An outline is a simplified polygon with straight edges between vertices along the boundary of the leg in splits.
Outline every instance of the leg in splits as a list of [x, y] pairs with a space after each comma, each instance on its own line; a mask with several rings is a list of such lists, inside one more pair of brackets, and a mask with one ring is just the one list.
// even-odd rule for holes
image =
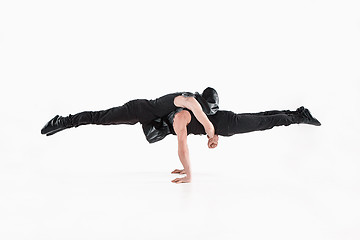
[[174, 102], [174, 98], [180, 94], [178, 92], [173, 94], [169, 94], [154, 100], [138, 99], [130, 101], [121, 106], [99, 111], [86, 111], [64, 117], [57, 115], [52, 119], [42, 128], [41, 133], [49, 136], [68, 128], [75, 127], [88, 124], [105, 125], [128, 124], [133, 125], [139, 122], [142, 124], [146, 124], [157, 118], [162, 117], [167, 114], [176, 109]]
[[[276, 126], [288, 126], [292, 124], [304, 123], [319, 126], [320, 122], [316, 119], [312, 117], [308, 109], [301, 107], [294, 111], [287, 110], [279, 111], [276, 110], [257, 113], [243, 113], [237, 114], [231, 111], [227, 111], [219, 110], [216, 114], [209, 116], [209, 120], [213, 123], [217, 135], [226, 136], [231, 136], [237, 134], [271, 129]], [[191, 121], [188, 125], [188, 133], [197, 134], [205, 134], [205, 133], [198, 121], [192, 116]]]

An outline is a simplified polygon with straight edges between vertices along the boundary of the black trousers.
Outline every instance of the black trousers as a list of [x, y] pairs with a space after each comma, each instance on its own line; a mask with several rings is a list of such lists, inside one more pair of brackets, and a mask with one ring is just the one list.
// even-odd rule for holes
[[[65, 127], [77, 127], [81, 125], [91, 124], [104, 125], [127, 124], [133, 125], [139, 122], [145, 126], [149, 124], [154, 120], [166, 116], [177, 108], [173, 103], [176, 96], [181, 95], [181, 93], [172, 93], [154, 100], [138, 99], [130, 101], [121, 106], [111, 108], [106, 110], [96, 111], [84, 111], [64, 118]], [[295, 111], [284, 110], [280, 111], [275, 110], [256, 113], [245, 113], [237, 114], [231, 111], [224, 111], [220, 110], [214, 115], [207, 116], [214, 126], [216, 134], [223, 136], [231, 136], [235, 134], [271, 129], [275, 126], [288, 126], [288, 125], [301, 122], [301, 116]], [[189, 134], [206, 134], [204, 129], [191, 112], [192, 117], [187, 129]]]
[[128, 124], [132, 125], [139, 122], [142, 124], [147, 124], [155, 119], [160, 118], [167, 115], [173, 111], [177, 108], [174, 104], [174, 98], [182, 93], [172, 93], [161, 97], [154, 100], [138, 99], [130, 101], [121, 106], [111, 108], [106, 110], [96, 111], [86, 111], [65, 117], [65, 123], [67, 127], [77, 127], [81, 125], [90, 124], [105, 125], [124, 124]]
[[235, 134], [246, 133], [256, 131], [260, 131], [270, 129], [276, 126], [288, 126], [288, 125], [301, 122], [301, 116], [295, 111], [284, 110], [282, 111], [275, 110], [271, 111], [268, 111], [256, 113], [245, 113], [237, 114], [231, 111], [219, 111], [213, 116], [209, 116], [215, 128], [218, 135], [227, 136], [231, 136]]

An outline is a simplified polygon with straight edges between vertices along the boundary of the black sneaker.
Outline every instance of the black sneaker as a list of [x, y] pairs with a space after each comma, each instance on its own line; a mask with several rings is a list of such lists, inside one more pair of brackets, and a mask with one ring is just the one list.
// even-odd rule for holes
[[315, 118], [311, 115], [310, 111], [302, 106], [301, 107], [296, 110], [296, 111], [302, 118], [302, 123], [309, 124], [317, 126], [321, 126], [321, 123]]
[[41, 134], [46, 134], [46, 136], [49, 136], [54, 134], [62, 130], [66, 129], [64, 122], [64, 118], [58, 115], [57, 115], [47, 123], [41, 130]]

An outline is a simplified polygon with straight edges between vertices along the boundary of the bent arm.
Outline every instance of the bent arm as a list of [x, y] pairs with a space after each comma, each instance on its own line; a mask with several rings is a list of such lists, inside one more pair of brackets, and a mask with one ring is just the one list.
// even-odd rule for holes
[[215, 133], [215, 130], [213, 125], [209, 120], [207, 116], [203, 111], [200, 104], [198, 102], [194, 97], [189, 97], [179, 96], [174, 99], [174, 102], [175, 106], [180, 107], [186, 108], [192, 111], [197, 120], [202, 124], [209, 138], [213, 138]]

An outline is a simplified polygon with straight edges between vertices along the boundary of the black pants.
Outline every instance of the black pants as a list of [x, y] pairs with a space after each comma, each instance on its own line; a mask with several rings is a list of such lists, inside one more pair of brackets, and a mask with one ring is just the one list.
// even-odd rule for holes
[[132, 125], [139, 122], [142, 124], [147, 124], [153, 120], [167, 115], [176, 109], [176, 107], [174, 104], [174, 98], [182, 93], [174, 93], [172, 94], [168, 94], [162, 97], [158, 98], [154, 100], [138, 99], [130, 101], [121, 106], [99, 111], [86, 111], [71, 115], [65, 118], [66, 126], [69, 127], [77, 127], [81, 125], [90, 124], [105, 125], [124, 124], [128, 124]]
[[215, 127], [217, 135], [227, 136], [231, 136], [235, 134], [271, 129], [275, 126], [288, 126], [288, 125], [301, 122], [301, 116], [295, 111], [291, 111], [287, 110], [279, 111], [275, 110], [273, 111], [268, 111], [256, 113], [245, 113], [237, 114], [233, 112], [229, 111], [218, 111], [215, 115], [209, 116], [210, 122], [211, 120]]

